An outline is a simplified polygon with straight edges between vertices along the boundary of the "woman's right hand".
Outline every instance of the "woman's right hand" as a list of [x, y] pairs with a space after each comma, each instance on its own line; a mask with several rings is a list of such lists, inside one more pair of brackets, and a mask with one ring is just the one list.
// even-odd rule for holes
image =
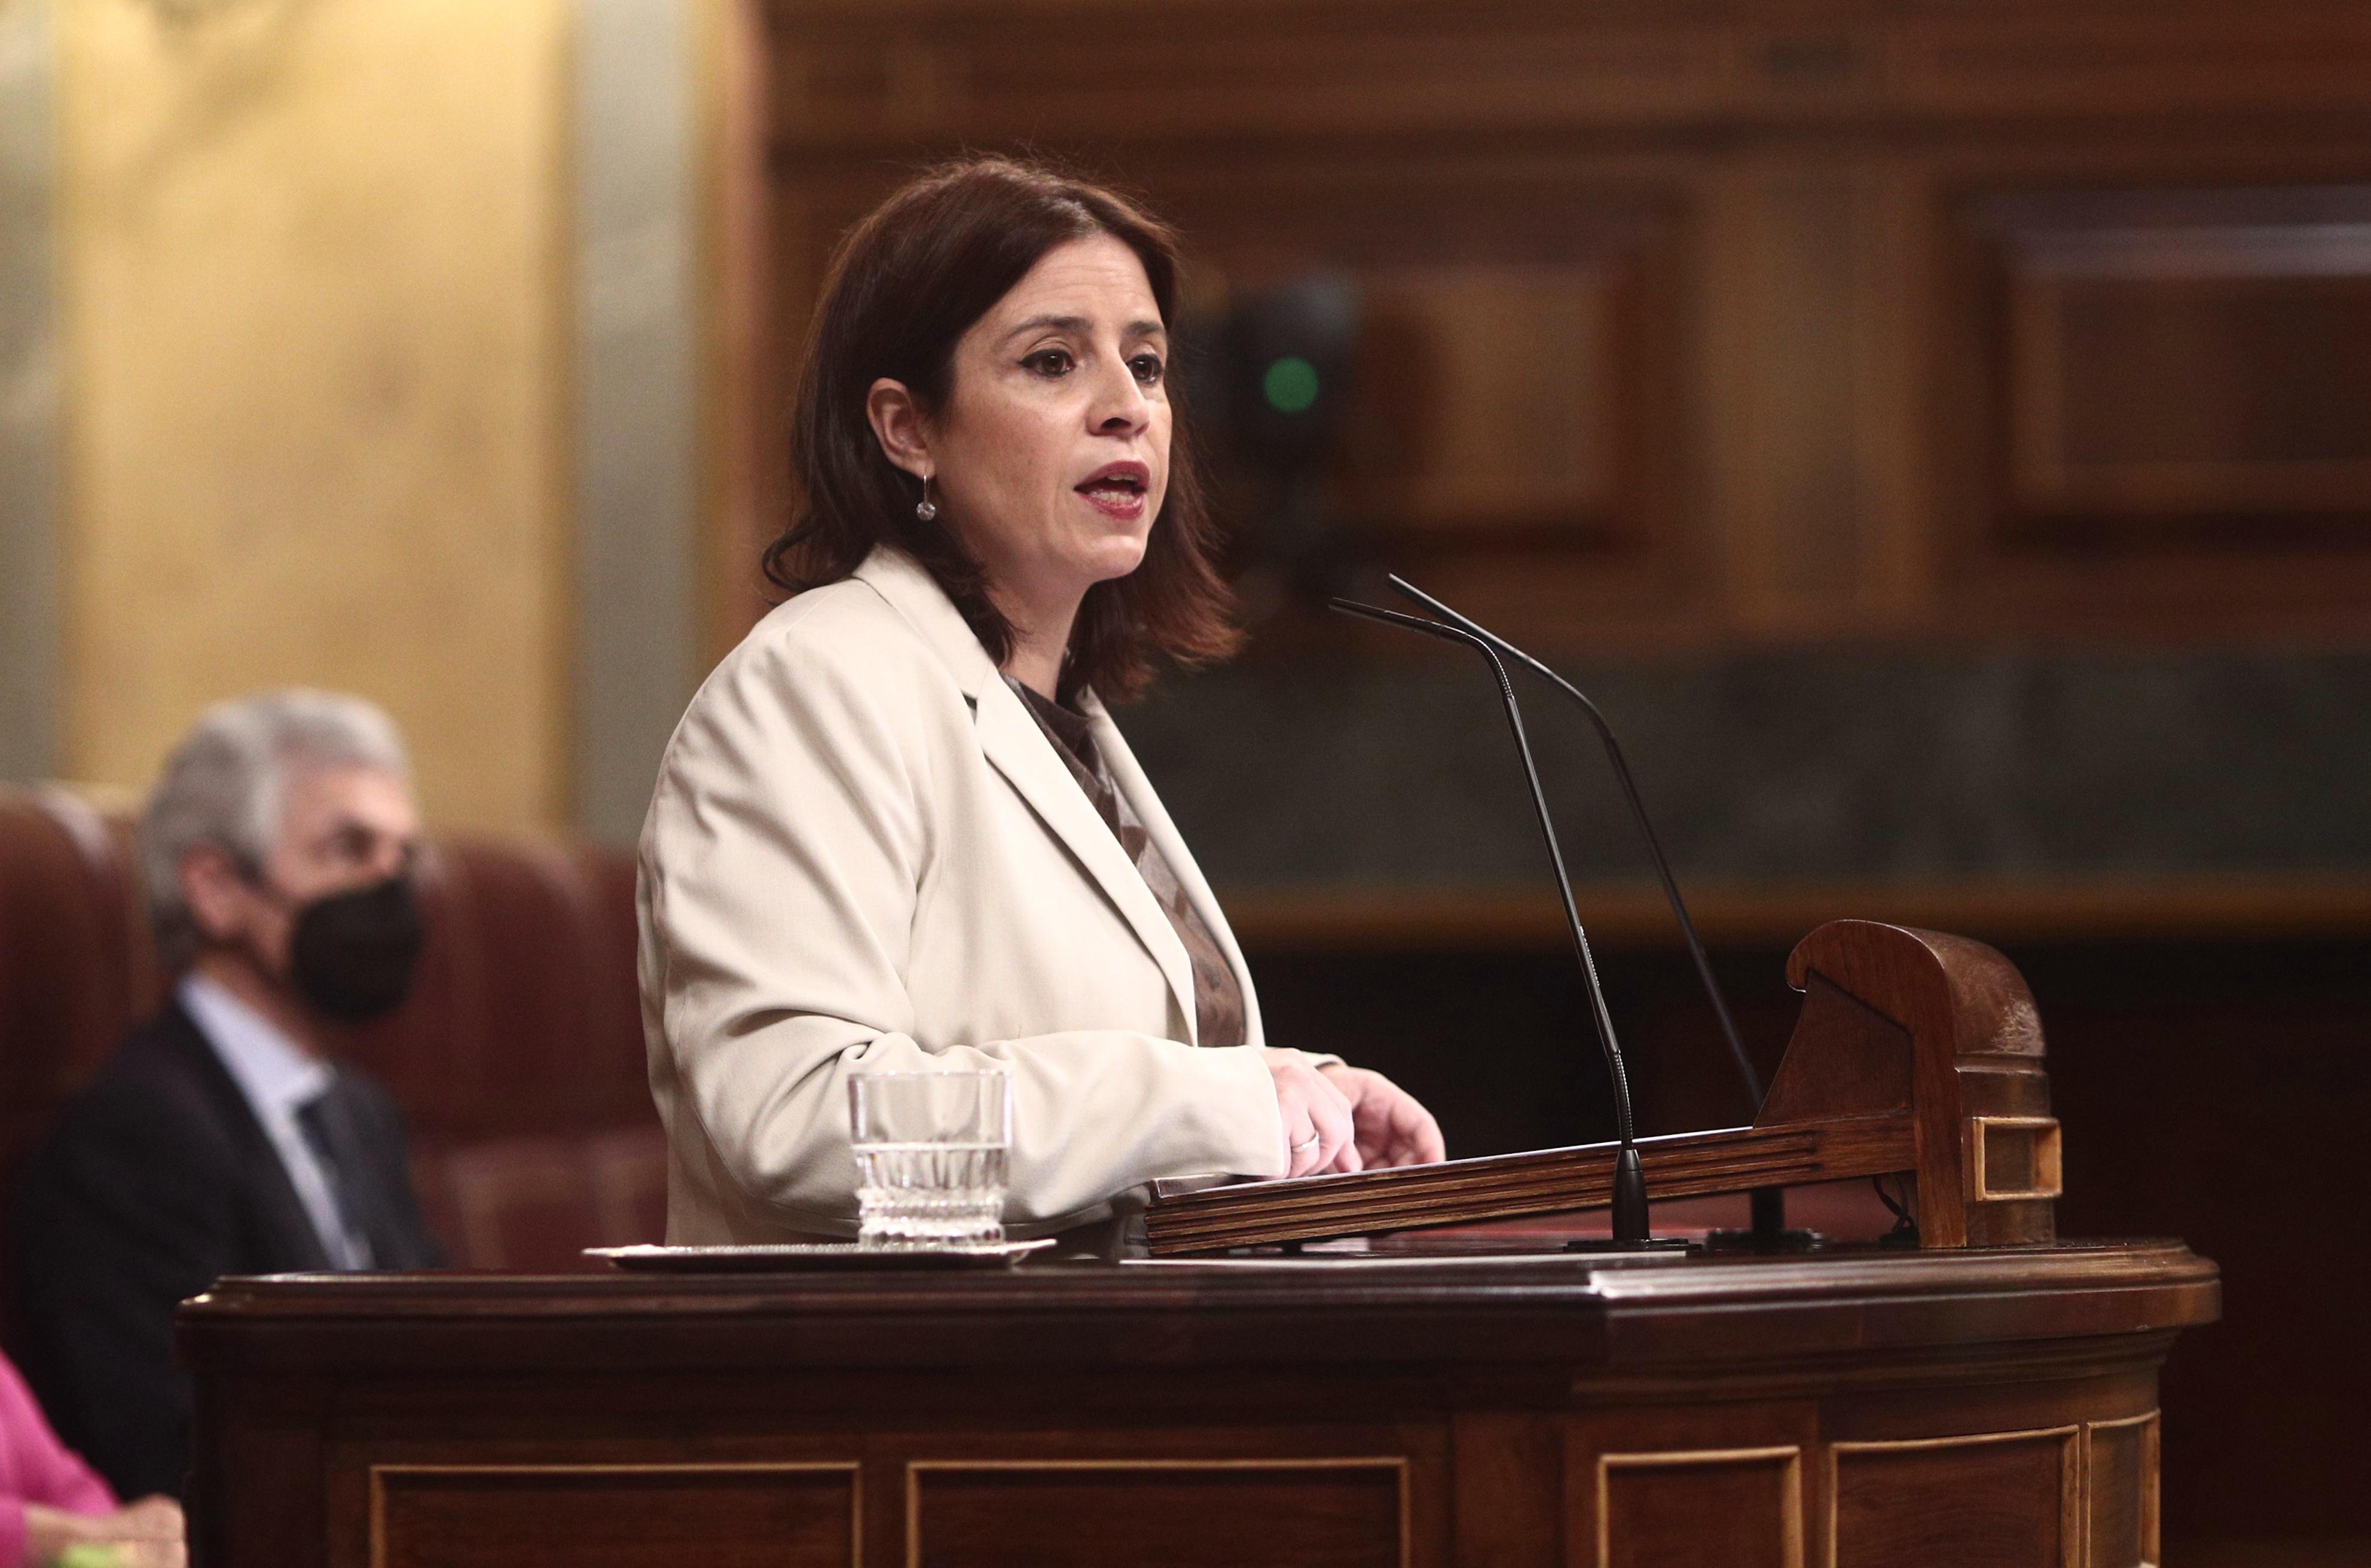
[[1263, 1052], [1273, 1080], [1282, 1127], [1288, 1178], [1336, 1170], [1354, 1171], [1360, 1169], [1351, 1107], [1347, 1097], [1315, 1068], [1301, 1052], [1268, 1047]]

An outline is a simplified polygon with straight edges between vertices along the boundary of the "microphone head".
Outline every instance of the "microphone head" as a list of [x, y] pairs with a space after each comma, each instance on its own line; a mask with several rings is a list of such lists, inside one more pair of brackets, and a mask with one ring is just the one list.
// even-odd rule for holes
[[1367, 619], [1388, 621], [1404, 618], [1394, 612], [1359, 601], [1338, 596], [1329, 596], [1325, 602], [1328, 607], [1337, 612]]
[[1480, 640], [1445, 624], [1340, 597], [1332, 597], [1327, 601], [1329, 607], [1343, 613], [1417, 631], [1444, 640], [1472, 646], [1496, 663], [1496, 658]]

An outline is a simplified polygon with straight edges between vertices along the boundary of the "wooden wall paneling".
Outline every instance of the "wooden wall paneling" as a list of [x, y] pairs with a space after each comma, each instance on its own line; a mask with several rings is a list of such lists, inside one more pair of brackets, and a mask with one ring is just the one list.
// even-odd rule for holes
[[[954, 0], [775, 0], [771, 16], [793, 68], [780, 82], [781, 123], [804, 139], [852, 144], [962, 133], [1058, 141], [1130, 124], [1146, 138], [1519, 127], [1639, 131], [1730, 120], [1781, 126], [1997, 120], [2329, 113], [2371, 103], [2371, 37], [2347, 0], [2296, 0], [2241, 11], [2199, 0], [2148, 6], [2041, 0], [1980, 7], [1941, 0], [1891, 6], [1805, 6], [1729, 0], [1678, 9], [1606, 0], [1554, 6], [1541, 0], [1346, 5], [1337, 0], [1137, 5], [1082, 28], [1083, 6], [987, 6]], [[1107, 34], [1114, 22], [1160, 49], [1158, 79], [1112, 69]]]
[[968, 135], [986, 143], [1066, 144], [1115, 134], [1151, 141], [1480, 128], [1494, 125], [1665, 120], [1718, 105], [1733, 69], [1717, 37], [1637, 8], [1495, 6], [1185, 5], [1131, 7], [1119, 23], [1157, 54], [1157, 70], [1114, 68], [1110, 16], [1081, 6], [990, 6], [924, 4], [776, 6], [773, 17], [790, 64], [778, 88], [781, 126], [803, 141], [855, 145]]
[[2358, 636], [2371, 625], [2371, 144], [2326, 144], [2317, 164], [2227, 147], [2215, 158], [2192, 147], [1961, 164], [1937, 171], [1938, 307], [1931, 320], [1934, 531], [1950, 554], [1947, 622], [1961, 629], [2084, 630], [2169, 640], [2265, 633]]
[[1861, 216], [1860, 250], [1865, 287], [1858, 305], [1862, 324], [1856, 410], [1864, 525], [1856, 629], [1891, 636], [1931, 628], [1939, 601], [1935, 520], [1925, 479], [1935, 459], [1924, 399], [1923, 352], [1939, 282], [1927, 262], [1931, 225], [1930, 177], [1922, 158], [1901, 152], [1868, 157], [1857, 168]]
[[[2116, 216], [2178, 196], [2291, 203], [2371, 179], [2360, 7], [2300, 0], [2246, 11], [2187, 2], [2135, 13], [2105, 2], [1804, 9], [1728, 1], [1674, 13], [1624, 5], [1139, 2], [1118, 18], [1128, 36], [1160, 40], [1159, 71], [1113, 71], [1100, 17], [1070, 0], [994, 8], [935, 0], [770, 6], [776, 196], [804, 210], [781, 223], [781, 299], [802, 324], [820, 254], [848, 220], [916, 162], [966, 147], [1042, 146], [1144, 189], [1222, 272], [1257, 275], [1264, 224], [1318, 258], [1354, 241], [1376, 321], [1369, 419], [1346, 464], [1345, 489], [1443, 591], [1552, 646], [1648, 650], [1773, 637], [2364, 634], [2371, 563], [2351, 522], [2365, 450], [2360, 231], [2263, 236], [2240, 207], [2178, 221]], [[1477, 228], [1618, 217], [1625, 190], [1661, 212], [1625, 248], [1441, 254]], [[2119, 514], [2173, 484], [2180, 527]], [[2230, 524], [2205, 548], [2195, 527], [2211, 499]], [[1508, 451], [1540, 455], [1523, 483], [1499, 478]], [[1567, 438], [1543, 445], [1502, 404]], [[2150, 441], [2199, 454], [2152, 468]], [[2199, 256], [2215, 277], [2164, 275]]]
[[1695, 234], [1693, 192], [1684, 167], [1666, 160], [1613, 164], [1533, 156], [1383, 158], [1365, 152], [1278, 159], [1147, 159], [1133, 171], [1157, 207], [1185, 228], [1196, 264], [1223, 289], [1254, 288], [1317, 269], [1347, 277], [1360, 292], [1366, 327], [1357, 395], [1336, 476], [1335, 504], [1381, 551], [1511, 634], [1560, 643], [1649, 633], [1659, 625], [1706, 613], [1706, 548], [1685, 478], [1694, 456], [1687, 388]]
[[1849, 612], [1856, 586], [1863, 507], [1854, 419], [1856, 351], [1860, 333], [1856, 193], [1848, 179], [1830, 169], [1798, 167], [1727, 169], [1714, 180], [1718, 238], [1705, 372], [1719, 408], [1712, 439], [1720, 455], [1715, 502], [1727, 544], [1731, 614], [1749, 631], [1782, 632]]
[[1978, 222], [1995, 249], [2006, 331], [1996, 350], [2005, 403], [2007, 527], [2084, 522], [2163, 531], [2186, 521], [2258, 531], [2276, 517], [2359, 525], [2371, 498], [2371, 186], [2165, 192], [2060, 192], [2005, 195], [1982, 203]]
[[[1266, 6], [1198, 2], [1128, 6], [1143, 35], [1157, 35], [1176, 102], [1162, 103], [1147, 134], [1215, 134], [1247, 121], [1272, 122], [1288, 94], [1305, 106], [1281, 110], [1306, 127], [1541, 125], [1601, 128], [1671, 125], [1722, 112], [1772, 124], [1866, 123], [1876, 117], [2152, 116], [2184, 110], [2247, 114], [2344, 110], [2371, 100], [2361, 65], [2371, 50], [2357, 7], [2344, 0], [2293, 0], [2240, 16], [2203, 0], [2145, 6], [2152, 28], [2134, 29], [2128, 0], [2030, 0], [1976, 8], [1952, 0], [1815, 7], [1727, 0], [1679, 9], [1609, 0], [1343, 5], [1342, 0], [1294, 0]], [[1081, 6], [984, 8], [970, 0], [816, 0], [793, 6], [777, 2], [778, 20], [810, 53], [815, 74], [784, 104], [804, 134], [866, 141], [931, 127], [931, 115], [1005, 116], [1002, 131], [1085, 129], [1146, 110], [1139, 80], [1101, 71], [1100, 40], [1073, 30]], [[1255, 60], [1227, 53], [1249, 33], [1272, 46]]]
[[1637, 286], [1634, 269], [1621, 264], [1475, 261], [1379, 266], [1360, 278], [1365, 332], [1347, 481], [1352, 513], [1382, 528], [1440, 536], [1441, 540], [1563, 531], [1606, 534], [1634, 543], [1637, 519], [1622, 514], [1620, 489], [1634, 458], [1625, 398], [1637, 373], [1629, 329]]
[[1752, 156], [1734, 161], [1708, 179], [1715, 210], [1701, 376], [1718, 417], [1708, 438], [1729, 582], [1724, 628], [1746, 637], [1854, 635], [1901, 629], [1926, 603], [1928, 567], [1916, 474], [1921, 458], [1915, 388], [1916, 217], [1921, 205], [1916, 165], [1855, 153], [1848, 156]]
[[2371, 98], [2371, 39], [2360, 6], [2342, 0], [2314, 0], [2247, 9], [2194, 3], [2136, 9], [2121, 4], [2063, 4], [2049, 0], [1977, 7], [1945, 0], [1919, 0], [1884, 29], [1887, 96], [1904, 111], [1934, 115], [2099, 120], [2113, 117], [2218, 114], [2253, 117], [2360, 106]]

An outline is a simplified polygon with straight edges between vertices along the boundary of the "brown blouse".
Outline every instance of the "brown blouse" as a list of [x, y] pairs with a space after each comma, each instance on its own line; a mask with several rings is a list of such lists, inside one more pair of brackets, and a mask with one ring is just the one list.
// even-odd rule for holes
[[1117, 789], [1093, 740], [1090, 720], [1007, 676], [1005, 681], [1022, 698], [1054, 748], [1120, 844], [1167, 917], [1189, 956], [1193, 973], [1198, 1043], [1204, 1046], [1238, 1046], [1247, 1043], [1246, 1016], [1242, 989], [1208, 925], [1192, 906], [1168, 862]]

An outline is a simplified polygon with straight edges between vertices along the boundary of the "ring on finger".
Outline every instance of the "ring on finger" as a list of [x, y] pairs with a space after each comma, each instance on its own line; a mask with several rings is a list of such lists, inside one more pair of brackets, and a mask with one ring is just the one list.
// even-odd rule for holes
[[1315, 1151], [1321, 1146], [1322, 1138], [1319, 1133], [1313, 1130], [1306, 1140], [1291, 1146], [1291, 1152], [1297, 1155], [1304, 1154]]

